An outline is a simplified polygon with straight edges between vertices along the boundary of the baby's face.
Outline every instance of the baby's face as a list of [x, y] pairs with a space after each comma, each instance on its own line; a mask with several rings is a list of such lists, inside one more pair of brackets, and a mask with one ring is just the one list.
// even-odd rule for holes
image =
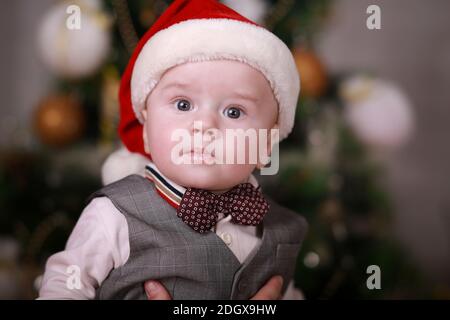
[[[270, 134], [270, 130], [278, 128], [276, 124], [278, 119], [278, 106], [268, 81], [260, 72], [244, 63], [225, 60], [181, 64], [167, 71], [163, 76], [148, 98], [146, 108], [143, 113], [146, 120], [144, 126], [144, 139], [147, 152], [151, 154], [153, 162], [164, 175], [176, 183], [185, 187], [200, 188], [220, 193], [246, 181], [257, 165], [247, 154], [244, 163], [235, 161], [220, 164], [211, 161], [217, 153], [206, 152], [208, 145], [222, 141], [224, 156], [232, 147], [237, 153], [238, 143], [228, 145], [224, 142], [227, 129], [257, 129], [266, 129], [266, 137]], [[196, 157], [196, 162], [179, 164], [173, 161], [173, 152], [180, 144], [180, 140], [174, 140], [171, 134], [180, 129], [189, 134], [194, 139], [194, 134], [201, 134], [204, 138], [199, 154], [193, 153], [194, 145], [179, 154], [183, 159]], [[217, 134], [208, 136], [214, 129]], [[258, 133], [257, 142], [261, 138]], [[247, 151], [252, 149], [247, 145]]]

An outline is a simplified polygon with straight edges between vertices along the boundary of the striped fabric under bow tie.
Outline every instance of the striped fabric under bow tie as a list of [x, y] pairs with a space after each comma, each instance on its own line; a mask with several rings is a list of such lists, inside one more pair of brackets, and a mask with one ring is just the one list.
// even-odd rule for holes
[[216, 194], [206, 190], [191, 188], [184, 188], [172, 182], [161, 174], [153, 164], [146, 167], [146, 175], [149, 180], [153, 181], [159, 194], [175, 208], [177, 209], [177, 215], [188, 225], [194, 230], [200, 233], [208, 232], [211, 228], [215, 226], [221, 213], [226, 216], [231, 214], [231, 222], [238, 224], [255, 226], [260, 224], [269, 209], [269, 205], [261, 193], [260, 187], [256, 188], [250, 183], [243, 183], [222, 194]]

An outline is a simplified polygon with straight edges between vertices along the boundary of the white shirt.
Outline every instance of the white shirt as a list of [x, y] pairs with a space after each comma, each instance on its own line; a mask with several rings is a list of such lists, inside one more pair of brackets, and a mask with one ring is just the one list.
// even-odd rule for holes
[[[69, 238], [64, 251], [55, 254], [48, 259], [39, 294], [39, 299], [94, 299], [96, 290], [108, 276], [111, 271], [124, 265], [128, 260], [130, 253], [128, 227], [126, 219], [107, 197], [94, 198], [83, 211]], [[248, 255], [261, 241], [256, 232], [256, 227], [239, 225], [230, 222], [231, 216], [225, 217], [221, 216], [218, 221], [214, 231], [227, 245], [241, 263], [245, 260]], [[282, 299], [304, 299], [302, 294], [291, 282]], [[80, 283], [76, 282], [79, 277]]]

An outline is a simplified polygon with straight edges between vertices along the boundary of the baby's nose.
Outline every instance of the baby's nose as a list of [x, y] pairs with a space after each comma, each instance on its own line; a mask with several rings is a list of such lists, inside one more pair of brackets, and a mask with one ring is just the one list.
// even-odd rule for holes
[[218, 135], [218, 131], [219, 129], [214, 125], [208, 125], [208, 123], [204, 124], [206, 123], [200, 121], [196, 121], [193, 126], [192, 133], [195, 134], [193, 135], [198, 134], [202, 135], [205, 139], [210, 138], [207, 140], [212, 140], [216, 138]]
[[193, 133], [197, 133], [210, 134], [210, 135], [216, 130], [218, 130], [218, 120], [216, 116], [209, 113], [199, 117], [198, 117], [193, 121], [192, 128]]

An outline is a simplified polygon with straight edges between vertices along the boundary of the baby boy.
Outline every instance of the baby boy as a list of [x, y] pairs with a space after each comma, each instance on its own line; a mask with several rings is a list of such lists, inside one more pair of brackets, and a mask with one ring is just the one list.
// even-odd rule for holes
[[[145, 157], [147, 164], [142, 174], [133, 174], [108, 185], [91, 196], [63, 251], [49, 258], [40, 292], [40, 298], [96, 299], [147, 299], [144, 284], [149, 279], [161, 283], [173, 299], [250, 299], [272, 276], [279, 275], [283, 278], [282, 292], [287, 296], [292, 295], [292, 281], [297, 256], [306, 231], [306, 222], [301, 216], [279, 205], [264, 194], [252, 173], [267, 164], [260, 150], [271, 151], [276, 139], [284, 139], [292, 129], [300, 86], [298, 74], [290, 51], [276, 36], [216, 1], [210, 0], [176, 0], [142, 38], [123, 76], [120, 90], [121, 120], [119, 130], [122, 141], [130, 152]], [[246, 136], [244, 148], [229, 137], [228, 133], [252, 132], [256, 133], [253, 140]], [[237, 159], [242, 149], [258, 152], [244, 152], [243, 162]], [[124, 158], [118, 164], [123, 167], [129, 165]], [[177, 137], [188, 138], [182, 145]]]

